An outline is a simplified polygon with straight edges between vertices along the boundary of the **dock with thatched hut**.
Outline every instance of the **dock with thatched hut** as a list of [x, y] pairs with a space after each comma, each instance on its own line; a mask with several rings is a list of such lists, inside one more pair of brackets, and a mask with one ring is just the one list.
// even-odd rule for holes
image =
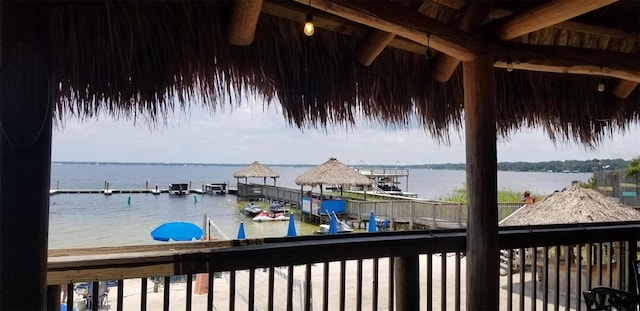
[[[617, 243], [595, 243], [585, 249], [576, 247], [572, 248], [561, 248], [553, 247], [546, 249], [522, 249], [511, 252], [501, 251], [500, 261], [503, 269], [514, 272], [523, 269], [536, 269], [540, 271], [547, 270], [546, 276], [550, 289], [557, 289], [561, 292], [566, 293], [568, 284], [576, 284], [581, 279], [598, 280], [593, 284], [600, 284], [606, 286], [613, 284], [618, 284], [620, 277], [625, 278], [628, 262], [624, 246]], [[640, 220], [640, 212], [632, 208], [619, 203], [617, 199], [606, 196], [592, 189], [583, 188], [575, 184], [560, 191], [555, 192], [540, 202], [529, 205], [525, 205], [499, 223], [500, 227], [509, 226], [529, 226], [555, 224], [584, 223], [627, 222]], [[588, 284], [583, 282], [581, 290], [588, 290]], [[538, 273], [538, 280], [544, 281], [543, 273]], [[524, 261], [519, 255], [524, 251]]]
[[[335, 213], [338, 215], [344, 214], [346, 210], [345, 202], [342, 197], [342, 190], [344, 186], [349, 186], [368, 187], [372, 185], [372, 181], [367, 177], [358, 172], [352, 168], [342, 163], [335, 158], [330, 158], [329, 160], [321, 164], [302, 174], [295, 179], [295, 183], [301, 186], [302, 200], [302, 204], [301, 208], [303, 219], [315, 223], [322, 223], [322, 215], [326, 216], [330, 213]], [[334, 186], [338, 188], [340, 192], [340, 197], [328, 196], [324, 196], [323, 189], [325, 186]], [[310, 191], [305, 195], [303, 190], [304, 186], [320, 187], [320, 195], [316, 196]]]

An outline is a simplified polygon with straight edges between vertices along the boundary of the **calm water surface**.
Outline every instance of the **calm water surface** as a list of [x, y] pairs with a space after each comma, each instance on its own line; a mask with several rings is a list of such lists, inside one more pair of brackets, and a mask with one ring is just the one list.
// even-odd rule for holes
[[[256, 223], [241, 213], [242, 207], [233, 195], [192, 195], [179, 197], [162, 194], [157, 196], [149, 194], [115, 194], [108, 196], [101, 194], [58, 194], [51, 196], [50, 204], [49, 248], [95, 247], [163, 243], [152, 240], [150, 232], [161, 223], [173, 221], [187, 221], [202, 225], [204, 213], [208, 215], [222, 231], [217, 237], [236, 238], [240, 222], [244, 223], [248, 238], [284, 236], [287, 231], [288, 222]], [[102, 189], [106, 180], [111, 189], [144, 189], [147, 183], [151, 189], [156, 185], [165, 190], [169, 183], [191, 183], [193, 188], [199, 188], [206, 183], [228, 182], [234, 185], [236, 181], [231, 175], [245, 166], [190, 165], [185, 166], [167, 165], [111, 165], [61, 164], [52, 166], [51, 187], [63, 189]], [[465, 185], [465, 171], [454, 171], [410, 169], [408, 181], [401, 177], [400, 189], [417, 193], [421, 199], [442, 199], [456, 189]], [[519, 191], [530, 190], [535, 193], [548, 194], [570, 185], [573, 180], [587, 181], [591, 174], [586, 173], [498, 172], [498, 188]], [[276, 185], [299, 189], [293, 180], [313, 167], [270, 166], [281, 175]], [[299, 234], [311, 234], [317, 227], [296, 221], [296, 227]], [[248, 181], [262, 183], [261, 178]], [[271, 185], [272, 180], [266, 182]]]

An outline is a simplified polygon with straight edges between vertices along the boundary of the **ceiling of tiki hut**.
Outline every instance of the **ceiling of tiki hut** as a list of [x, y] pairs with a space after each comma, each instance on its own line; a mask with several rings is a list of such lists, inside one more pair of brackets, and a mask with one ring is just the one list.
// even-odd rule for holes
[[[52, 60], [52, 80], [58, 85], [56, 116], [60, 121], [69, 114], [82, 118], [111, 114], [118, 118], [143, 118], [161, 122], [170, 110], [196, 104], [218, 109], [232, 106], [254, 95], [267, 104], [281, 104], [284, 118], [292, 125], [302, 128], [354, 123], [357, 115], [392, 126], [407, 127], [414, 116], [433, 136], [446, 140], [450, 132], [461, 128], [463, 115], [462, 61], [470, 61], [480, 54], [491, 54], [495, 62], [498, 133], [505, 135], [524, 127], [541, 127], [556, 141], [576, 140], [587, 145], [596, 145], [614, 133], [625, 130], [640, 119], [640, 0], [475, 1], [459, 0], [395, 0], [381, 1], [313, 0], [238, 0], [234, 1], [73, 1], [41, 3], [38, 7], [44, 34], [48, 35]], [[310, 37], [303, 35], [303, 24], [308, 13], [312, 14], [316, 32]], [[3, 25], [12, 20], [3, 16]]]

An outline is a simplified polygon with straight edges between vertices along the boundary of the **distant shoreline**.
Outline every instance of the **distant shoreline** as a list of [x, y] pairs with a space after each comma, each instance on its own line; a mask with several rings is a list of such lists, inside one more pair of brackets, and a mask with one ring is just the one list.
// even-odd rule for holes
[[[497, 171], [528, 172], [578, 173], [591, 173], [598, 169], [605, 170], [625, 169], [628, 165], [628, 161], [621, 159], [604, 159], [600, 160], [594, 159], [582, 161], [576, 160], [558, 161], [536, 162], [499, 162], [497, 166]], [[144, 166], [213, 166], [236, 167], [244, 167], [249, 164], [235, 163], [201, 163], [179, 162], [132, 162], [88, 161], [52, 161], [52, 165], [61, 165], [65, 164], [82, 165], [121, 165]], [[411, 164], [407, 165], [397, 164], [356, 164], [351, 166], [362, 168], [414, 169], [450, 170], [453, 171], [464, 171], [467, 166], [463, 163], [445, 163], [443, 164]], [[291, 164], [277, 163], [275, 164], [264, 164], [268, 166], [281, 167], [314, 167], [319, 164]]]

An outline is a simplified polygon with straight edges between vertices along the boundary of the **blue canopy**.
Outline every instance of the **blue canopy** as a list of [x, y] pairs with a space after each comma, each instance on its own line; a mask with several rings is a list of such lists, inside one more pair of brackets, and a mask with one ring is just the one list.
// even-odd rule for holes
[[194, 239], [198, 240], [202, 238], [203, 230], [195, 224], [186, 222], [171, 222], [160, 225], [150, 233], [154, 240], [163, 241], [167, 241], [171, 240], [178, 241], [190, 241]]

